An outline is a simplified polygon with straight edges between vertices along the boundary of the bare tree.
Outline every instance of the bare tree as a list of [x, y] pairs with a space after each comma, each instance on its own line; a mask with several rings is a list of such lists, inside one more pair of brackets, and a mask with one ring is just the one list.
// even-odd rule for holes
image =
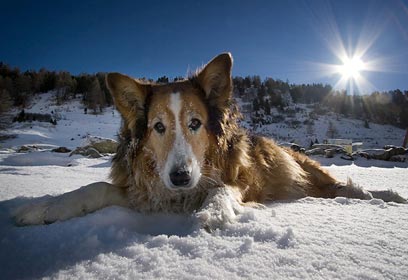
[[338, 131], [336, 127], [335, 126], [332, 121], [329, 121], [328, 129], [327, 130], [326, 135], [327, 137], [332, 139], [338, 137]]
[[20, 75], [16, 78], [15, 82], [14, 103], [14, 105], [20, 105], [24, 107], [26, 107], [27, 104], [29, 99], [29, 96], [32, 92], [31, 85], [32, 87], [32, 82], [30, 76], [26, 75]]
[[88, 107], [94, 111], [95, 115], [99, 109], [99, 112], [102, 112], [102, 109], [105, 107], [106, 103], [105, 96], [103, 92], [102, 91], [99, 81], [97, 77], [93, 78], [88, 98]]
[[0, 114], [2, 114], [6, 112], [11, 108], [12, 104], [12, 100], [9, 93], [7, 89], [0, 89]]
[[74, 80], [69, 72], [59, 72], [57, 76], [56, 88], [57, 92], [57, 104], [62, 104], [62, 102], [68, 100], [70, 92], [71, 93], [76, 90], [75, 89], [76, 81]]

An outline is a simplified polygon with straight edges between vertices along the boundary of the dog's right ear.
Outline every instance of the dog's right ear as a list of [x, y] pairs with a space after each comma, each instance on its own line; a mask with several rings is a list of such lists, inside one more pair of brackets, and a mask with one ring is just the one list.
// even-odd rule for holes
[[114, 102], [117, 108], [127, 122], [129, 128], [134, 128], [137, 122], [144, 120], [144, 109], [146, 98], [149, 93], [149, 85], [145, 85], [138, 82], [134, 79], [122, 74], [118, 73], [110, 73], [106, 75], [106, 84], [114, 100]]

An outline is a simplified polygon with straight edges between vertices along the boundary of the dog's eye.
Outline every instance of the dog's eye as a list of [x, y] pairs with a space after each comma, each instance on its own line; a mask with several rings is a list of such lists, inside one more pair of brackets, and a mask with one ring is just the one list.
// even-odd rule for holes
[[164, 134], [165, 130], [166, 130], [164, 125], [162, 124], [164, 123], [158, 122], [154, 125], [154, 129], [160, 134]]
[[190, 123], [189, 126], [189, 128], [193, 131], [197, 131], [201, 126], [201, 121], [195, 118], [193, 118]]

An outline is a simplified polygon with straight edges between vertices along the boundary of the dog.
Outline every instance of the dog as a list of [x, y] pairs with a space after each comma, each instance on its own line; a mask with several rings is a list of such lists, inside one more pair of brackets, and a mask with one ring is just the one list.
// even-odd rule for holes
[[47, 224], [83, 215], [111, 205], [127, 207], [143, 212], [193, 213], [203, 227], [210, 230], [234, 221], [236, 217], [246, 207], [261, 207], [265, 201], [292, 200], [308, 196], [326, 198], [343, 197], [361, 199], [381, 198], [386, 201], [407, 202], [393, 191], [369, 192], [349, 182], [339, 182], [315, 161], [304, 155], [278, 145], [271, 139], [253, 135], [239, 126], [239, 112], [232, 99], [233, 85], [231, 75], [233, 61], [230, 53], [224, 53], [216, 57], [188, 79], [166, 84], [148, 84], [118, 73], [111, 73], [106, 76], [106, 84], [123, 119], [117, 152], [112, 161], [111, 175], [112, 183], [99, 182], [81, 188], [72, 192], [24, 207], [16, 216], [16, 224], [21, 225]]

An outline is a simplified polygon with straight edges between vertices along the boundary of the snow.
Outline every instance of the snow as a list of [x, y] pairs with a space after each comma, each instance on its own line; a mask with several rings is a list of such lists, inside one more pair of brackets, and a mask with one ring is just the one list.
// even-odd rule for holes
[[[12, 219], [13, 211], [21, 205], [40, 200], [43, 196], [61, 194], [96, 181], [108, 181], [111, 157], [107, 156], [95, 159], [50, 152], [55, 146], [66, 146], [72, 149], [83, 143], [88, 135], [114, 138], [120, 123], [119, 113], [108, 110], [102, 115], [84, 115], [79, 101], [72, 101], [58, 111], [62, 118], [56, 126], [44, 123], [16, 124], [4, 133], [17, 134], [17, 138], [7, 140], [0, 144], [0, 279], [39, 278], [58, 279], [270, 279], [408, 279], [408, 205], [389, 203], [376, 199], [365, 201], [343, 198], [330, 199], [306, 198], [295, 201], [268, 203], [265, 209], [245, 208], [237, 221], [211, 233], [200, 228], [193, 215], [159, 214], [144, 215], [131, 210], [118, 207], [109, 207], [86, 216], [42, 226], [16, 227]], [[339, 179], [345, 181], [350, 176], [354, 182], [372, 190], [394, 189], [404, 197], [408, 197], [408, 164], [359, 159], [353, 162], [338, 158], [330, 159], [316, 158]], [[31, 112], [51, 113], [51, 94], [40, 96]], [[37, 146], [31, 152], [19, 153], [15, 151], [20, 145]], [[379, 126], [380, 131], [374, 139], [379, 141], [388, 128]]]
[[32, 101], [34, 105], [30, 108], [26, 109], [25, 112], [35, 113], [50, 114], [53, 112], [58, 122], [57, 127], [49, 123], [42, 122], [24, 123], [15, 123], [12, 129], [7, 130], [2, 134], [11, 135], [17, 135], [20, 136], [4, 143], [0, 143], [0, 147], [9, 148], [35, 143], [40, 146], [45, 144], [49, 146], [64, 146], [71, 149], [84, 145], [88, 142], [87, 136], [99, 136], [103, 138], [109, 138], [116, 139], [116, 135], [121, 122], [121, 118], [119, 113], [111, 108], [107, 108], [103, 114], [97, 115], [89, 113], [85, 115], [83, 111], [84, 107], [81, 103], [81, 98], [73, 100], [60, 106], [53, 105], [54, 99], [54, 93], [48, 93], [37, 95], [35, 100]]
[[[364, 127], [364, 121], [353, 119], [331, 113], [324, 115], [315, 115], [315, 119], [308, 129], [307, 125], [303, 124], [304, 121], [310, 121], [309, 115], [314, 111], [308, 105], [302, 104], [298, 104], [288, 107], [292, 112], [283, 113], [278, 111], [274, 108], [271, 110], [273, 115], [282, 117], [286, 120], [283, 122], [268, 124], [254, 128], [244, 122], [244, 126], [252, 128], [256, 133], [273, 138], [279, 142], [289, 142], [296, 143], [305, 147], [309, 147], [311, 140], [318, 139], [319, 143], [328, 138], [327, 133], [330, 122], [337, 132], [334, 138], [352, 139], [354, 143], [358, 142], [362, 143], [361, 149], [376, 148], [381, 148], [387, 145], [401, 146], [406, 132], [406, 130], [389, 125], [382, 125], [374, 123], [370, 123], [368, 128]], [[303, 125], [289, 125], [293, 121], [299, 121]], [[246, 104], [240, 101], [241, 107]]]

